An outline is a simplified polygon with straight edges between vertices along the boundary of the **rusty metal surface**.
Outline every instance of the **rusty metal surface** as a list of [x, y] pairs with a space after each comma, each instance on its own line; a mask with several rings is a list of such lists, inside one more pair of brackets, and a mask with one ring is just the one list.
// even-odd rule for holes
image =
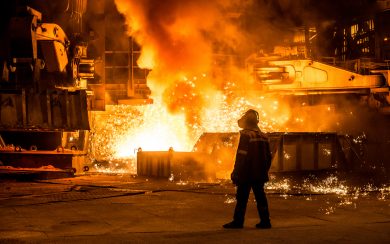
[[70, 91], [57, 89], [55, 90], [48, 90], [44, 92], [38, 92], [25, 89], [2, 91], [0, 93], [0, 129], [7, 130], [22, 130], [29, 129], [54, 131], [55, 130], [89, 130], [89, 124], [87, 106], [87, 95], [85, 90]]
[[309, 171], [326, 170], [338, 168], [342, 168], [346, 165], [344, 153], [339, 142], [339, 136], [335, 133], [303, 133], [274, 133], [270, 134], [271, 149], [273, 152], [273, 159], [270, 171], [273, 172]]
[[194, 180], [205, 179], [209, 177], [215, 178], [215, 169], [212, 161], [208, 154], [193, 152], [176, 152], [170, 151], [166, 152], [162, 151], [160, 152], [154, 151], [156, 152], [137, 152], [137, 174], [140, 176], [148, 176], [165, 178], [174, 177], [177, 179]]
[[24, 151], [20, 152], [6, 151], [0, 151], [0, 155], [1, 161], [5, 166], [10, 166], [16, 168], [28, 168], [32, 169], [47, 166], [53, 166], [54, 168], [68, 170], [74, 170], [82, 172], [82, 168], [84, 165], [86, 154], [85, 152], [77, 151], [72, 151], [67, 151], [62, 152], [52, 151]]
[[[155, 151], [148, 151], [138, 152], [137, 157], [137, 174], [143, 176], [161, 177], [166, 178], [174, 176], [174, 177], [207, 179], [216, 175], [221, 171], [229, 172], [233, 169], [235, 153], [238, 143], [239, 133], [204, 133], [195, 145], [193, 152]], [[284, 133], [279, 132], [268, 134], [273, 157], [270, 172], [287, 172], [310, 171], [341, 169], [346, 169], [351, 167], [355, 158], [348, 157], [353, 149], [351, 143], [348, 143], [348, 139], [336, 133]]]

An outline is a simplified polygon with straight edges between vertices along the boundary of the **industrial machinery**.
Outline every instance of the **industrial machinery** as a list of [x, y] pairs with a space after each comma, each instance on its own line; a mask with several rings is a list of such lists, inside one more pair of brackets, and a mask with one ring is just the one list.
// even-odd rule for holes
[[42, 23], [42, 18], [40, 13], [29, 7], [19, 8], [16, 16], [11, 19], [9, 24], [8, 37], [5, 41], [8, 45], [2, 60], [2, 70], [1, 91], [2, 104], [1, 111], [2, 117], [1, 124], [2, 128], [16, 129], [20, 128], [27, 129], [78, 129], [89, 130], [87, 115], [87, 99], [86, 80], [94, 77], [94, 60], [86, 58], [86, 44], [75, 42], [71, 44], [67, 36], [60, 26], [50, 23]]
[[373, 1], [372, 6], [375, 6], [375, 11], [346, 18], [337, 19], [331, 24], [321, 27], [321, 23], [307, 21], [306, 25], [289, 31], [290, 36], [267, 52], [260, 51], [249, 56], [245, 61], [245, 65], [250, 78], [258, 89], [277, 96], [289, 96], [297, 100], [305, 100], [315, 101], [318, 97], [335, 98], [345, 97], [354, 98], [363, 101], [370, 106], [387, 115], [390, 111], [390, 97], [389, 93], [390, 79], [390, 32], [388, 27], [390, 23], [390, 1]]
[[284, 60], [279, 57], [252, 57], [247, 60], [247, 67], [253, 79], [262, 91], [268, 94], [279, 96], [311, 97], [320, 96], [353, 96], [364, 100], [373, 107], [384, 113], [389, 113], [390, 99], [390, 86], [389, 79], [390, 69], [371, 69], [369, 74], [361, 74], [339, 67], [322, 62], [309, 59]]
[[[1, 72], [0, 89], [0, 164], [17, 167], [37, 168], [49, 165], [74, 172], [88, 170], [87, 156], [90, 110], [104, 110], [106, 104], [148, 104], [152, 102], [149, 98], [150, 90], [147, 85], [148, 70], [138, 67], [137, 60], [141, 54], [141, 48], [125, 31], [123, 18], [116, 8], [114, 0], [65, 0], [51, 1], [3, 1], [5, 5], [10, 4], [12, 8], [2, 8], [4, 21], [0, 24], [0, 68]], [[309, 100], [312, 104], [325, 98], [352, 97], [364, 102], [387, 115], [390, 110], [390, 29], [390, 1], [378, 1], [381, 5], [378, 12], [372, 15], [340, 21], [329, 21], [328, 29], [314, 28], [307, 23], [299, 33], [300, 37], [292, 39], [297, 41], [276, 47], [272, 54], [258, 53], [250, 56], [240, 63], [245, 65], [253, 86], [249, 88], [259, 96], [288, 96], [296, 101]], [[235, 134], [223, 135], [204, 134], [192, 152], [181, 153], [170, 150], [160, 155], [142, 151], [138, 153], [138, 174], [143, 175], [160, 175], [168, 178], [173, 171], [176, 176], [180, 172], [190, 178], [215, 177], [219, 161], [231, 164]], [[349, 142], [343, 136], [332, 133], [282, 134], [270, 134], [274, 149], [273, 171], [332, 169], [339, 162], [348, 166]], [[208, 147], [224, 151], [225, 159], [216, 159], [210, 151], [198, 149]], [[332, 39], [337, 44], [323, 49], [323, 40]], [[61, 5], [62, 12], [52, 12], [44, 7]], [[41, 6], [39, 10], [26, 6], [26, 2]], [[57, 16], [61, 21], [53, 21]], [[43, 13], [51, 15], [48, 19]], [[320, 23], [313, 23], [319, 28]], [[302, 151], [311, 152], [305, 155]]]
[[82, 40], [81, 36], [73, 35], [71, 41], [59, 25], [52, 23], [43, 23], [41, 13], [28, 6], [20, 6], [6, 28], [8, 35], [2, 40], [5, 44], [2, 48], [1, 64], [0, 101], [0, 133], [3, 143], [0, 152], [0, 159], [3, 164], [15, 167], [36, 168], [49, 165], [57, 168], [75, 171], [80, 169], [85, 153], [85, 142], [89, 131], [88, 108], [87, 103], [88, 99], [87, 80], [94, 78], [94, 60], [87, 58], [87, 43]]
[[1, 71], [0, 90], [0, 165], [22, 168], [32, 168], [49, 167], [78, 173], [89, 170], [88, 147], [91, 111], [105, 111], [105, 104], [145, 104], [153, 102], [148, 97], [150, 90], [146, 83], [147, 71], [139, 68], [133, 56], [139, 55], [139, 46], [119, 27], [122, 20], [115, 6], [114, 0], [68, 0], [50, 1], [29, 0], [25, 1], [5, 1], [1, 3], [2, 21], [0, 25], [0, 67]]

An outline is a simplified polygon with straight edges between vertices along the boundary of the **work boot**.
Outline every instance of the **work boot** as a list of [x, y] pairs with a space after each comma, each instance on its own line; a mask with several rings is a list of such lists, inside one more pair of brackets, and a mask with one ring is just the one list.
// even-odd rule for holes
[[265, 229], [270, 229], [272, 227], [270, 221], [261, 221], [260, 223], [256, 224], [256, 228]]
[[234, 221], [231, 222], [223, 225], [223, 228], [230, 229], [238, 229], [243, 228], [243, 224], [238, 223]]

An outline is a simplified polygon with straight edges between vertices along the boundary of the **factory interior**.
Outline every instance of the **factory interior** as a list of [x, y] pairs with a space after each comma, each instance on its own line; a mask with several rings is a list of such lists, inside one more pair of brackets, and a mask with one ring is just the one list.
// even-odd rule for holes
[[[0, 243], [326, 243], [389, 243], [390, 203], [390, 0], [54, 0], [13, 0], [0, 3]], [[258, 112], [258, 126], [267, 138], [272, 156], [268, 182], [263, 186], [268, 200], [272, 229], [260, 230], [254, 227], [258, 220], [254, 194], [250, 193], [246, 219], [242, 230], [225, 230], [221, 226], [228, 222], [238, 197], [238, 188], [231, 179], [240, 140], [239, 120], [249, 108]]]
[[230, 178], [239, 136], [237, 121], [248, 108], [259, 112], [261, 130], [269, 135], [272, 154], [271, 173], [309, 174], [319, 172], [341, 172], [345, 175], [363, 175], [388, 184], [390, 147], [390, 28], [390, 1], [334, 1], [318, 2], [309, 0], [295, 1], [259, 1], [243, 0], [221, 1], [174, 1], [75, 0], [45, 1], [20, 0], [1, 2], [0, 53], [2, 77], [0, 83], [0, 166], [3, 175], [44, 171], [68, 177], [89, 174], [126, 174], [170, 179], [209, 182]]

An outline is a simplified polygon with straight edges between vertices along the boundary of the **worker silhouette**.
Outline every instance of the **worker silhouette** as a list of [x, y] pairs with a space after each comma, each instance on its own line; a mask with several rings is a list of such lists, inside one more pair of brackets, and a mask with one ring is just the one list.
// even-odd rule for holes
[[256, 200], [258, 213], [261, 221], [255, 226], [258, 228], [262, 228], [264, 229], [271, 228], [267, 199], [264, 190], [264, 184], [269, 180], [268, 173], [271, 163], [271, 156], [268, 138], [258, 127], [259, 117], [257, 111], [250, 109], [238, 120], [238, 126], [244, 130], [240, 130], [240, 138], [235, 160], [234, 169], [231, 175], [232, 182], [237, 186], [236, 197], [237, 202], [234, 213], [233, 221], [222, 226], [231, 229], [243, 228], [244, 221], [247, 204], [251, 188], [253, 190]]

